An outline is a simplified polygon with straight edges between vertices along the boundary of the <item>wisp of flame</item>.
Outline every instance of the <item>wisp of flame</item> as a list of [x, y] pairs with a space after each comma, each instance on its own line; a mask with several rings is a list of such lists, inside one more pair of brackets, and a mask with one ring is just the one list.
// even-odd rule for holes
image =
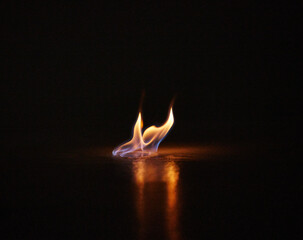
[[112, 152], [114, 156], [119, 156], [123, 157], [128, 156], [141, 156], [148, 155], [152, 153], [157, 152], [159, 145], [166, 135], [171, 128], [174, 122], [174, 118], [172, 108], [171, 106], [169, 113], [167, 121], [160, 127], [152, 126], [146, 129], [142, 136], [142, 130], [143, 122], [140, 111], [133, 130], [133, 135], [132, 139], [128, 142], [117, 147]]

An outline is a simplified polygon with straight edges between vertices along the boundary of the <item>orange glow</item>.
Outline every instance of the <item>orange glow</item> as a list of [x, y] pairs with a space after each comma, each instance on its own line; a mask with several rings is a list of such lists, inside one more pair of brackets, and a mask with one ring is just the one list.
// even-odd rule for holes
[[140, 111], [133, 130], [133, 135], [132, 139], [128, 142], [119, 146], [112, 151], [113, 155], [117, 155], [122, 157], [127, 156], [134, 156], [136, 157], [141, 156], [148, 155], [154, 152], [157, 152], [159, 145], [166, 135], [171, 128], [174, 123], [174, 118], [172, 108], [170, 108], [169, 116], [166, 122], [160, 127], [152, 126], [148, 128], [144, 132], [142, 136], [142, 132], [143, 122]]
[[169, 210], [174, 209], [177, 200], [176, 197], [177, 197], [176, 194], [177, 185], [179, 177], [179, 173], [177, 170], [176, 164], [174, 162], [170, 162], [168, 163], [167, 163], [165, 175], [166, 180], [167, 184], [168, 200], [168, 208]]
[[138, 218], [140, 221], [139, 231], [140, 239], [142, 238], [142, 235], [144, 231], [144, 227], [145, 223], [144, 218], [144, 196], [145, 168], [145, 162], [141, 161], [137, 162], [134, 162], [133, 165], [133, 171], [135, 179], [136, 184], [138, 188], [137, 190], [136, 199], [136, 206], [137, 210]]
[[174, 162], [167, 162], [166, 167], [165, 176], [167, 184], [167, 211], [166, 209], [168, 222], [167, 223], [168, 232], [170, 236], [170, 239], [175, 240], [179, 239], [179, 235], [177, 230], [178, 228], [178, 219], [177, 202], [178, 202], [177, 195], [177, 186], [179, 178], [179, 173], [178, 168]]
[[[168, 234], [169, 239], [174, 240], [180, 239], [179, 228], [179, 218], [178, 191], [179, 172], [179, 168], [175, 162], [171, 161], [151, 161], [146, 158], [139, 158], [138, 160], [133, 162], [133, 169], [134, 179], [137, 187], [136, 196], [136, 205], [139, 223], [139, 238], [143, 238], [149, 232], [153, 222], [158, 220], [152, 218], [160, 215], [154, 214], [147, 214], [159, 210], [159, 205], [163, 204], [165, 207], [164, 215], [166, 220], [164, 226]], [[150, 195], [150, 191], [154, 193], [153, 187], [161, 189], [161, 185], [165, 187], [166, 191], [157, 193], [164, 193], [165, 195], [164, 202], [158, 201], [154, 194]]]

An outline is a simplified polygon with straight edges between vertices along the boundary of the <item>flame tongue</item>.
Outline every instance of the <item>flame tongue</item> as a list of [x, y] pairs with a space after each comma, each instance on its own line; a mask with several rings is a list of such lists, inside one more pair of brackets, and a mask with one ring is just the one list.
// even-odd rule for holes
[[143, 134], [143, 141], [145, 144], [145, 149], [149, 149], [149, 151], [157, 151], [158, 147], [160, 143], [166, 135], [172, 126], [174, 122], [173, 112], [171, 107], [170, 112], [168, 119], [165, 124], [164, 124], [160, 127], [152, 126], [145, 130]]
[[160, 127], [152, 126], [146, 129], [142, 136], [142, 131], [141, 131], [143, 123], [141, 116], [141, 113], [139, 113], [138, 118], [135, 124], [133, 131], [133, 135], [132, 139], [128, 142], [124, 144], [119, 146], [113, 150], [113, 155], [126, 156], [138, 156], [147, 155], [157, 151], [159, 145], [166, 135], [172, 126], [174, 122], [173, 112], [171, 107], [170, 111], [169, 116], [166, 122]]

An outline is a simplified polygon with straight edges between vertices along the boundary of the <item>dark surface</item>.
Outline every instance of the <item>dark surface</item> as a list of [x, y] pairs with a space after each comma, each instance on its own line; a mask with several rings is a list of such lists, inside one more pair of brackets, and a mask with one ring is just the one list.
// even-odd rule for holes
[[63, 157], [40, 159], [15, 159], [1, 166], [1, 239], [8, 239], [194, 239], [211, 238], [234, 239], [284, 239], [290, 237], [297, 239], [300, 237], [301, 201], [300, 194], [302, 190], [300, 171], [291, 154], [280, 152], [274, 146], [275, 152], [268, 154], [270, 146], [263, 145], [261, 150], [257, 148], [233, 146], [231, 152], [220, 146], [201, 146], [194, 149], [179, 150], [148, 159], [127, 159], [111, 158], [109, 150], [93, 149]]

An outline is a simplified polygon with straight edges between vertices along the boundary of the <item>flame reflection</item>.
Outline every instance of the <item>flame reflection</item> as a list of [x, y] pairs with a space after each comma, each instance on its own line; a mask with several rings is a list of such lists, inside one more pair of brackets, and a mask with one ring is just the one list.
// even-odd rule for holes
[[[135, 193], [137, 214], [139, 222], [139, 239], [144, 239], [149, 236], [157, 229], [162, 228], [164, 236], [162, 238], [167, 237], [172, 240], [179, 240], [178, 219], [179, 211], [178, 194], [179, 168], [175, 162], [171, 161], [151, 161], [144, 159], [140, 159], [133, 162], [133, 172], [137, 188]], [[153, 226], [156, 224], [161, 224], [165, 223], [162, 227], [161, 225]]]

